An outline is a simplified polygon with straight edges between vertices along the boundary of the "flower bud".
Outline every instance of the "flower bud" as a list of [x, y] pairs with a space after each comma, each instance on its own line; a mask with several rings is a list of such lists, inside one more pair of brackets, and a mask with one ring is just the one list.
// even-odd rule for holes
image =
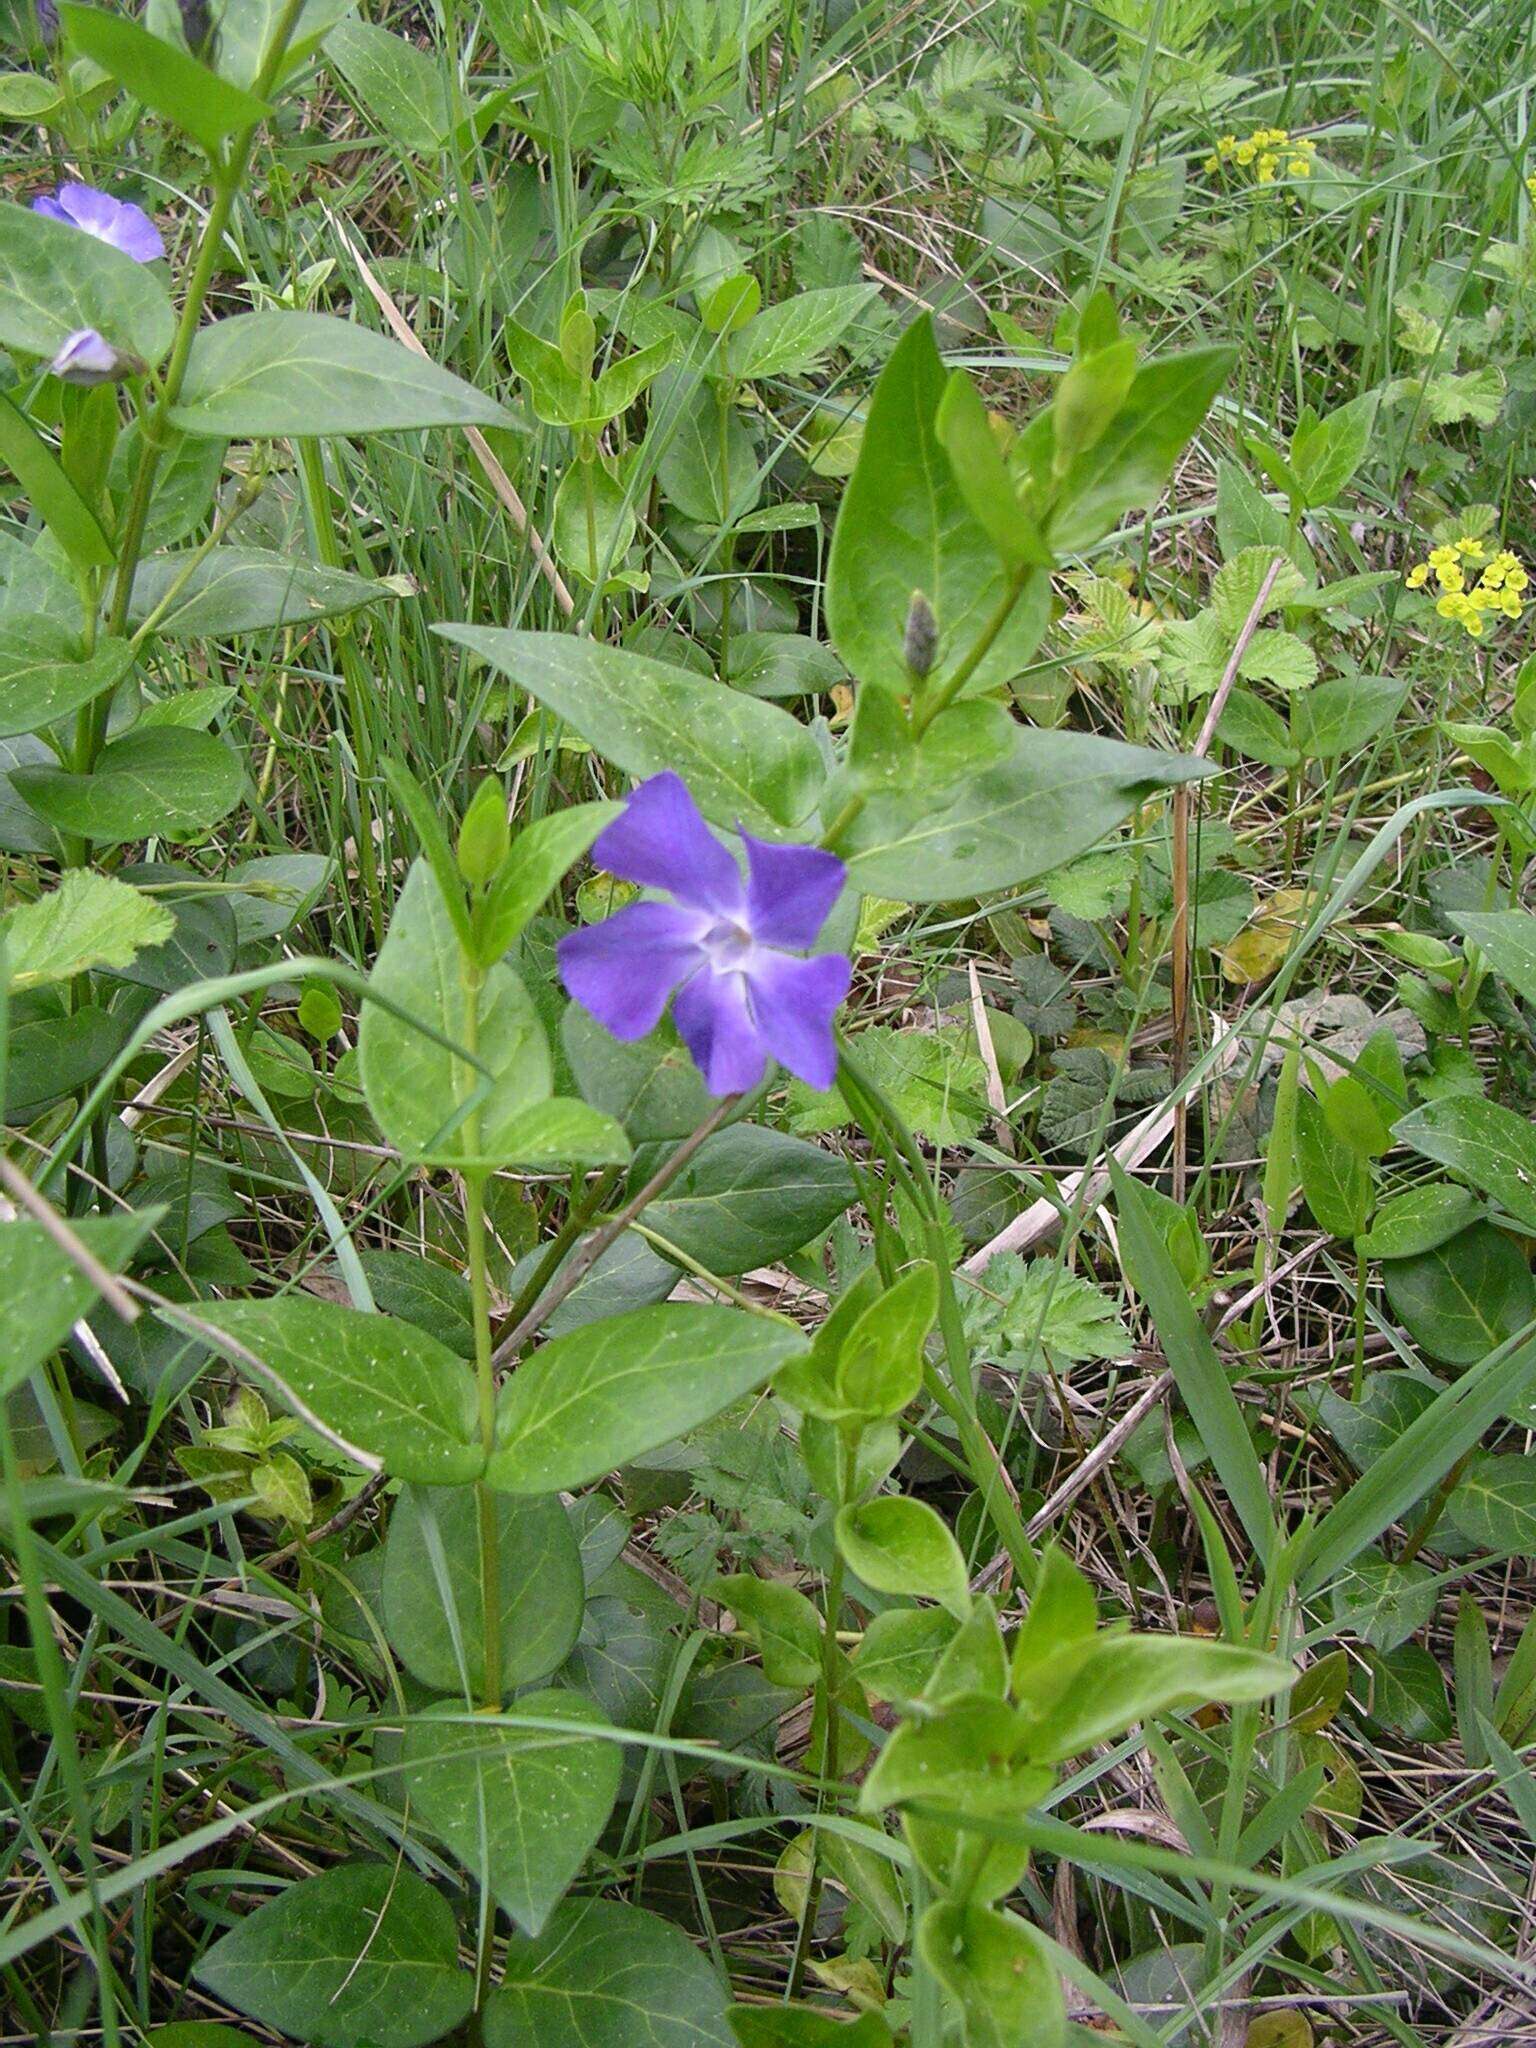
[[926, 595], [920, 590], [912, 593], [906, 620], [903, 644], [903, 658], [908, 671], [919, 680], [926, 678], [934, 665], [938, 646], [938, 624]]
[[498, 778], [490, 776], [480, 783], [465, 814], [458, 839], [457, 856], [460, 874], [473, 889], [483, 890], [494, 877], [506, 856], [510, 842], [505, 793]]
[[208, 0], [179, 0], [179, 8], [184, 34], [189, 50], [197, 57], [212, 58], [213, 23]]
[[43, 45], [51, 50], [58, 38], [60, 23], [56, 0], [35, 0], [35, 17], [38, 34]]
[[66, 383], [85, 387], [120, 381], [137, 367], [133, 358], [120, 354], [96, 329], [86, 328], [72, 333], [60, 348], [49, 366], [52, 373]]

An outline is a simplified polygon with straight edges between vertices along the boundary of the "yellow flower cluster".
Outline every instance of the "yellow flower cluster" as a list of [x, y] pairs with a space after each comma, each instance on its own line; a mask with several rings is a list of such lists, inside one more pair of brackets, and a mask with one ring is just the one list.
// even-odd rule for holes
[[1243, 169], [1252, 167], [1257, 184], [1272, 184], [1282, 169], [1290, 177], [1306, 178], [1311, 175], [1317, 147], [1309, 138], [1293, 136], [1284, 128], [1259, 128], [1243, 140], [1229, 134], [1219, 138], [1215, 152], [1205, 160], [1204, 169], [1208, 175], [1230, 162]]
[[1526, 175], [1525, 182], [1526, 188], [1532, 199], [1536, 202], [1536, 173]]
[[[1480, 539], [1466, 536], [1432, 549], [1426, 560], [1410, 568], [1405, 579], [1409, 589], [1424, 589], [1432, 577], [1440, 594], [1435, 605], [1438, 615], [1458, 621], [1472, 638], [1482, 637], [1485, 613], [1493, 612], [1515, 621], [1524, 613], [1522, 594], [1529, 582], [1528, 572], [1517, 555], [1505, 549], [1490, 555]], [[1477, 577], [1469, 586], [1469, 572]]]

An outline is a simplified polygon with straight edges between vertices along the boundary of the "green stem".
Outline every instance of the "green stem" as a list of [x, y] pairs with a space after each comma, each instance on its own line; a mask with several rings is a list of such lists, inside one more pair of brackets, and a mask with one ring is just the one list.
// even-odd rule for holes
[[[479, 1437], [487, 1460], [495, 1446], [496, 1388], [490, 1320], [484, 1197], [485, 1174], [478, 1171], [465, 1175], [465, 1219], [474, 1337]], [[482, 1705], [489, 1711], [500, 1710], [501, 1700], [499, 1528], [496, 1495], [482, 1480], [476, 1484], [481, 1590], [483, 1651]]]
[[[227, 159], [214, 167], [214, 196], [204, 226], [168, 364], [155, 406], [144, 418], [140, 457], [122, 529], [108, 631], [121, 635], [126, 621], [133, 583], [143, 544], [155, 479], [167, 440], [169, 411], [178, 403], [204, 306], [219, 259], [223, 239], [261, 126], [258, 122], [236, 136]], [[261, 70], [252, 83], [252, 92], [264, 99], [273, 87], [306, 0], [286, 0]], [[98, 725], [104, 733], [105, 711]]]
[[[824, 1810], [832, 1783], [836, 1780], [839, 1749], [837, 1697], [839, 1648], [837, 1631], [843, 1603], [844, 1565], [841, 1551], [835, 1545], [824, 1588], [824, 1622], [813, 1721], [821, 1724], [821, 1747], [815, 1761], [820, 1781], [815, 1801], [818, 1814]], [[819, 1851], [819, 1831], [813, 1828], [805, 1898], [791, 1967], [788, 1998], [797, 1998], [803, 1979], [819, 1907], [822, 1884], [822, 1861]], [[845, 1437], [839, 1439], [837, 1494], [833, 1512], [845, 1505], [852, 1492], [855, 1444]]]

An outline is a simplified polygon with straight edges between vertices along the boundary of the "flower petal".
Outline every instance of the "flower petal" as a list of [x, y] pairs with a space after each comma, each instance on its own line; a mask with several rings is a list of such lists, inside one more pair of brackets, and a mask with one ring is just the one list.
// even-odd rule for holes
[[679, 990], [674, 1006], [674, 1021], [712, 1096], [722, 1096], [752, 1090], [761, 1079], [767, 1062], [767, 1050], [749, 1008], [744, 977], [738, 972], [719, 974], [706, 966]]
[[569, 994], [620, 1040], [643, 1038], [658, 1024], [672, 990], [699, 966], [699, 916], [664, 903], [634, 903], [606, 920], [563, 937], [556, 948], [560, 975]]
[[842, 889], [847, 871], [837, 855], [815, 847], [770, 844], [743, 833], [748, 859], [747, 907], [749, 928], [758, 944], [799, 949], [813, 946]]
[[724, 914], [740, 914], [744, 891], [735, 861], [706, 825], [681, 777], [669, 771], [653, 776], [633, 791], [622, 814], [600, 834], [592, 849], [592, 859], [605, 870], [644, 885], [667, 890], [682, 903]]
[[753, 1015], [764, 1045], [789, 1072], [816, 1089], [827, 1090], [835, 1083], [837, 1052], [832, 1026], [833, 1016], [847, 994], [852, 974], [849, 960], [841, 954], [820, 954], [804, 960], [765, 948], [756, 953], [747, 975]]
[[118, 200], [85, 184], [74, 182], [61, 185], [54, 200], [42, 199], [34, 202], [34, 209], [65, 220], [140, 262], [152, 262], [164, 256], [164, 242], [148, 215], [138, 206]]

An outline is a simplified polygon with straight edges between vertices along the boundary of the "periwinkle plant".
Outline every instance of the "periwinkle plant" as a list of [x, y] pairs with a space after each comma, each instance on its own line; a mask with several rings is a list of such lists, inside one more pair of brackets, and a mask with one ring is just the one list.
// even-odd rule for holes
[[[100, 1061], [47, 1096], [35, 1195], [111, 1184], [113, 1113], [162, 1031], [196, 1018], [256, 1114], [266, 1097], [230, 1008], [292, 983], [358, 997], [356, 1076], [390, 1163], [461, 1197], [471, 1355], [380, 1302], [350, 1233], [305, 1165], [345, 1301], [293, 1288], [259, 1299], [225, 1276], [190, 1303], [138, 1280], [129, 1303], [225, 1358], [387, 1505], [377, 1638], [411, 1683], [379, 1688], [369, 1711], [394, 1717], [363, 1772], [337, 1776], [283, 1732], [289, 1793], [323, 1801], [375, 1851], [292, 1883], [206, 1950], [199, 1980], [253, 2018], [308, 2040], [412, 2048], [476, 2019], [487, 2048], [566, 2039], [535, 2000], [625, 1978], [659, 2039], [725, 2040], [727, 1987], [679, 1929], [621, 1892], [651, 1846], [650, 1775], [672, 1728], [601, 1704], [574, 1653], [590, 1617], [581, 1551], [612, 1475], [749, 1402], [772, 1399], [818, 1515], [820, 1598], [741, 1574], [716, 1589], [774, 1678], [811, 1693], [811, 1747], [792, 1789], [814, 1831], [789, 1991], [803, 1988], [829, 1840], [847, 1838], [883, 1872], [892, 1946], [913, 1968], [913, 2043], [1064, 2038], [1055, 1955], [1011, 1897], [1036, 1806], [1064, 1758], [1167, 1706], [1263, 1698], [1286, 1683], [1277, 1613], [1255, 1615], [1247, 1641], [1197, 1644], [1104, 1631], [1078, 1575], [1034, 1550], [979, 1404], [930, 1162], [837, 1032], [852, 965], [826, 935], [852, 929], [863, 893], [923, 904], [1011, 888], [1070, 858], [1197, 767], [1144, 749], [1021, 725], [1006, 692], [1045, 630], [1052, 568], [1154, 499], [1227, 370], [1224, 350], [1142, 364], [1102, 295], [1088, 304], [1058, 400], [1004, 450], [966, 374], [945, 370], [926, 319], [909, 328], [880, 379], [833, 545], [826, 611], [856, 694], [851, 731], [836, 741], [781, 706], [586, 634], [448, 626], [445, 640], [499, 669], [589, 751], [591, 801], [514, 820], [500, 780], [485, 776], [452, 837], [433, 796], [373, 737], [365, 670], [349, 633], [339, 640], [346, 823], [379, 946], [369, 975], [323, 958], [272, 957], [123, 1016]], [[0, 206], [0, 254], [29, 289], [0, 299], [0, 343], [36, 374], [37, 410], [0, 397], [0, 433], [51, 546], [27, 557], [45, 601], [7, 623], [45, 757], [15, 769], [11, 791], [38, 836], [117, 922], [96, 953], [21, 970], [70, 985], [72, 1008], [34, 1019], [63, 1052], [94, 985], [168, 939], [150, 892], [91, 863], [150, 841], [195, 846], [247, 794], [241, 711], [178, 699], [187, 665], [160, 645], [183, 597], [210, 641], [361, 612], [394, 592], [344, 568], [322, 439], [512, 423], [497, 401], [348, 318], [281, 307], [210, 320], [208, 298], [265, 114], [324, 34], [329, 12], [283, 0], [237, 77], [203, 7], [181, 8], [185, 49], [128, 18], [65, 5], [61, 56], [89, 59], [204, 153], [211, 198], [183, 275], [166, 279], [162, 235], [142, 209], [72, 180], [34, 206]], [[509, 347], [541, 421], [574, 441], [590, 582], [600, 589], [599, 443], [683, 357], [667, 337], [598, 359], [596, 318], [573, 292], [554, 342], [509, 325]], [[736, 1286], [752, 1259], [733, 1242], [677, 1243], [652, 1225], [690, 1170], [705, 1188], [749, 1189], [752, 1246], [770, 1260], [798, 1254], [863, 1196], [870, 1244], [802, 1325]], [[969, 1561], [943, 1518], [892, 1480], [905, 1442], [940, 1426], [1028, 1603], [1005, 1614], [971, 1590]], [[293, 444], [315, 561], [233, 544], [248, 486], [217, 496], [223, 445]], [[737, 285], [706, 304], [717, 424], [751, 384], [796, 373], [801, 342]], [[860, 1170], [744, 1112], [781, 1071], [843, 1097], [861, 1129]], [[587, 928], [554, 934], [540, 916], [585, 858], [654, 894]], [[492, 1203], [511, 1184], [536, 1216], [541, 1241], [496, 1300]], [[96, 1285], [133, 1258], [137, 1235], [78, 1216]], [[395, 886], [375, 805], [386, 787], [421, 851]], [[477, 1968], [463, 1971], [447, 1893], [461, 1868]], [[274, 1463], [266, 1420], [236, 1446], [242, 1480]], [[109, 1925], [100, 1920], [99, 1999], [116, 2025]], [[184, 519], [166, 478], [207, 475], [204, 497]], [[607, 1284], [638, 1246], [648, 1299]], [[310, 1499], [285, 1488], [285, 1525], [302, 1528]], [[843, 300], [816, 315], [835, 338], [853, 316]], [[387, 1974], [399, 1954], [414, 1960], [409, 2001]], [[626, 1760], [643, 1788], [616, 1826]], [[900, 1723], [871, 1761], [877, 1705]], [[704, 1299], [669, 1299], [685, 1270]]]

